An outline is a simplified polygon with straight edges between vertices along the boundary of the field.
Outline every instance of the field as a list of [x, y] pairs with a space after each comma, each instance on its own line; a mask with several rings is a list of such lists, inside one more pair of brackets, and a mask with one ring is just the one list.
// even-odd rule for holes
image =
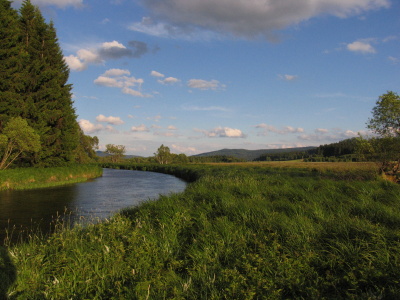
[[99, 166], [87, 164], [88, 165], [73, 165], [65, 167], [41, 168], [24, 168], [16, 169], [0, 170], [0, 190], [16, 189], [29, 189], [49, 187], [86, 181], [91, 178], [95, 178], [102, 175], [102, 170]]
[[352, 163], [292, 165], [265, 164], [164, 166], [160, 165], [113, 165], [113, 167], [154, 171], [174, 174], [191, 181], [185, 192], [158, 199], [124, 211], [100, 224], [87, 224], [68, 229], [61, 223], [56, 233], [46, 238], [34, 234], [25, 244], [11, 245], [1, 250], [0, 271], [0, 293], [13, 299], [340, 299], [396, 299], [400, 293], [400, 186], [379, 178], [373, 165]]

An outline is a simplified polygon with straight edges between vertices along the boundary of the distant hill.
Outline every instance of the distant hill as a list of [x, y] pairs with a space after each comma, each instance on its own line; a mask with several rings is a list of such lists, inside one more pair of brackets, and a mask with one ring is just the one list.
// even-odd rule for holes
[[193, 155], [195, 157], [217, 156], [230, 156], [251, 161], [259, 157], [264, 154], [271, 153], [276, 153], [299, 152], [306, 151], [318, 148], [316, 147], [298, 147], [296, 148], [274, 149], [261, 149], [257, 150], [235, 149], [225, 149], [209, 152]]

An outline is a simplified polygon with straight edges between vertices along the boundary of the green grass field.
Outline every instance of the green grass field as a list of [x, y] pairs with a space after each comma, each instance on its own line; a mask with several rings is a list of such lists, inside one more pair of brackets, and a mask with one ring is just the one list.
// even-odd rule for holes
[[158, 199], [124, 211], [100, 224], [85, 224], [68, 230], [62, 223], [56, 233], [46, 238], [34, 235], [26, 242], [3, 249], [0, 264], [0, 293], [12, 299], [397, 299], [400, 291], [400, 186], [380, 179], [372, 166], [344, 163], [340, 165], [279, 166], [264, 164], [163, 166], [159, 165], [120, 165], [119, 168], [137, 169], [176, 174], [191, 181], [185, 192]]
[[102, 175], [102, 168], [95, 164], [89, 164], [85, 165], [72, 165], [65, 167], [41, 168], [25, 168], [0, 170], [0, 190], [16, 189], [14, 190], [23, 189], [29, 189], [49, 187], [86, 181], [91, 178], [95, 178]]

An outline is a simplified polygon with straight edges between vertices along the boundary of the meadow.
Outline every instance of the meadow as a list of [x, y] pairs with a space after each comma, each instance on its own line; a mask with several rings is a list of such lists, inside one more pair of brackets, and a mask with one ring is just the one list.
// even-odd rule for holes
[[0, 170], [0, 190], [12, 190], [42, 188], [80, 182], [83, 182], [91, 178], [95, 178], [102, 175], [102, 168], [95, 164], [78, 164], [74, 165], [70, 165], [65, 167], [41, 168], [24, 168]]
[[55, 233], [47, 237], [33, 234], [26, 242], [0, 249], [0, 294], [13, 299], [344, 299], [397, 299], [400, 291], [400, 186], [380, 178], [373, 165], [352, 163], [330, 164], [275, 165], [264, 164], [212, 165], [108, 165], [108, 167], [154, 171], [177, 175], [191, 182], [185, 192], [159, 198], [125, 210], [99, 224], [82, 224], [72, 229], [60, 222]]

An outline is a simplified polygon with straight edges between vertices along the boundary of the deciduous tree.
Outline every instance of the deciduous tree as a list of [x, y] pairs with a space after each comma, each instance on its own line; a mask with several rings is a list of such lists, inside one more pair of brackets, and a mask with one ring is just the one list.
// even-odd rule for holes
[[2, 131], [0, 135], [0, 153], [2, 154], [2, 158], [0, 164], [0, 169], [5, 169], [10, 166], [10, 164], [24, 152], [37, 152], [41, 149], [40, 143], [40, 139], [39, 135], [35, 132], [33, 128], [29, 126], [26, 120], [19, 117], [11, 118]]
[[365, 158], [376, 161], [378, 163], [380, 171], [393, 175], [399, 172], [400, 164], [400, 97], [395, 93], [390, 91], [385, 94], [381, 95], [372, 111], [372, 117], [368, 121], [367, 126], [376, 136], [368, 138], [360, 137], [358, 140], [358, 153], [362, 155]]
[[163, 144], [158, 148], [156, 153], [154, 153], [156, 161], [160, 164], [168, 164], [171, 160], [172, 155], [171, 155], [169, 147], [165, 146]]
[[107, 144], [106, 147], [105, 153], [110, 154], [111, 156], [111, 161], [113, 162], [117, 162], [124, 156], [125, 152], [126, 151], [125, 146], [121, 145]]

